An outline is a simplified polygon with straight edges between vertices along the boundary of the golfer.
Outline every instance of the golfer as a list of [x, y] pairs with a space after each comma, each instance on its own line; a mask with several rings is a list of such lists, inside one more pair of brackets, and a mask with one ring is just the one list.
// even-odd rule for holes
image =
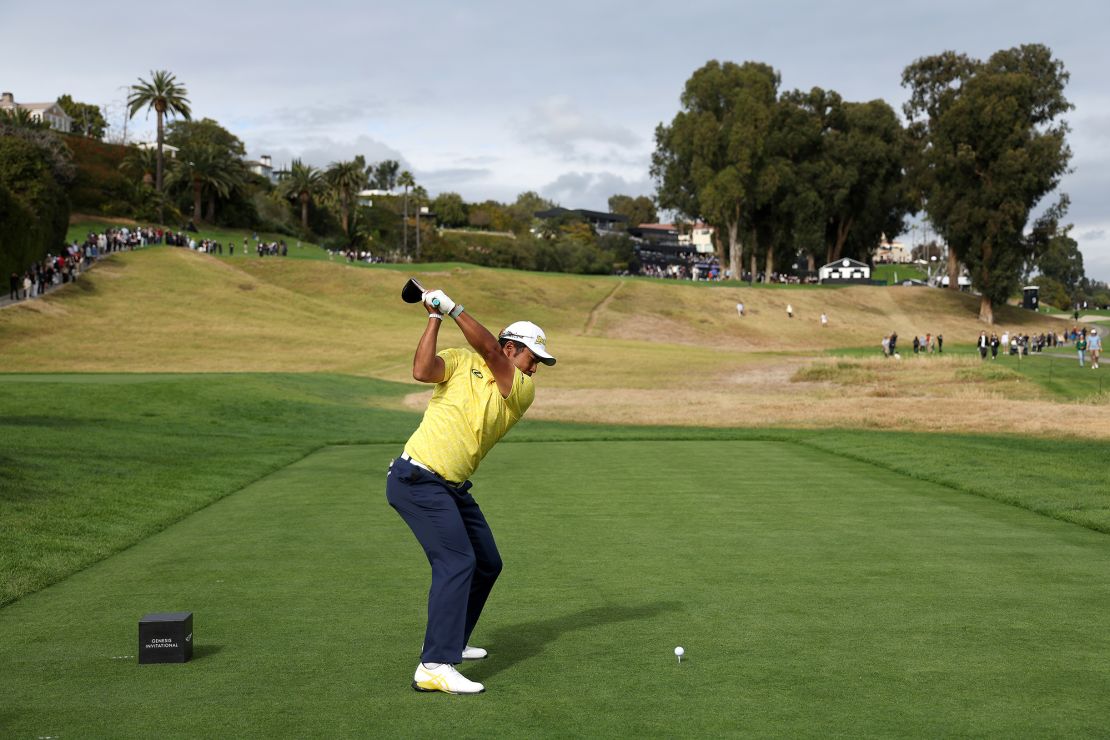
[[[391, 463], [386, 486], [387, 500], [410, 527], [426, 553], [432, 571], [427, 624], [421, 658], [412, 683], [414, 690], [464, 694], [482, 693], [484, 686], [463, 676], [453, 666], [463, 661], [486, 658], [487, 650], [467, 645], [503, 563], [488, 524], [470, 491], [470, 478], [486, 454], [526, 412], [536, 395], [532, 378], [540, 363], [553, 366], [556, 360], [546, 349], [546, 337], [538, 325], [522, 320], [508, 326], [497, 338], [439, 289], [422, 295], [430, 316], [414, 355], [413, 378], [436, 385], [421, 424], [405, 445], [403, 454]], [[445, 315], [454, 319], [472, 349], [450, 349], [436, 353], [438, 333]]]

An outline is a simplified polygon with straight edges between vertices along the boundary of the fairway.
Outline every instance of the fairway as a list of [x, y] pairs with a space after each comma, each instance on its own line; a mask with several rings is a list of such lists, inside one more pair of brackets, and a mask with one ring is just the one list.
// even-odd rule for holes
[[[1104, 534], [794, 443], [775, 441], [656, 441], [505, 442], [484, 461], [473, 490], [496, 534], [507, 567], [474, 637], [492, 656], [463, 670], [489, 688], [478, 698], [415, 694], [408, 686], [422, 637], [428, 570], [415, 540], [384, 500], [384, 474], [398, 444], [330, 446], [270, 474], [130, 548], [0, 610], [0, 727], [10, 737], [422, 736], [446, 732], [461, 736], [967, 735], [1034, 736], [1104, 733], [1110, 698], [1110, 540]], [[194, 610], [197, 657], [186, 665], [136, 666], [136, 621], [146, 611]], [[676, 644], [687, 648], [681, 666], [672, 655]]]

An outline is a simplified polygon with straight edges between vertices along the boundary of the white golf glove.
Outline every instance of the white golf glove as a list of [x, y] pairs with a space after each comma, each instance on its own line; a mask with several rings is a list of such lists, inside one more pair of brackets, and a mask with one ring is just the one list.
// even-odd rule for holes
[[451, 310], [455, 307], [455, 302], [441, 290], [434, 290], [425, 293], [424, 298], [425, 304], [443, 314], [449, 314]]

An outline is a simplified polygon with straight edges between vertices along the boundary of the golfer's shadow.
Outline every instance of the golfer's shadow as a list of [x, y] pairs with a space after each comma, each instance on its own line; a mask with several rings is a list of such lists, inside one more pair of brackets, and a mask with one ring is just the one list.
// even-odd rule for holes
[[547, 644], [565, 633], [610, 624], [643, 619], [680, 608], [680, 602], [656, 602], [634, 606], [623, 606], [619, 605], [592, 607], [576, 613], [521, 623], [493, 630], [484, 641], [491, 653], [491, 658], [472, 664], [466, 674], [473, 680], [483, 681], [494, 675], [542, 652]]

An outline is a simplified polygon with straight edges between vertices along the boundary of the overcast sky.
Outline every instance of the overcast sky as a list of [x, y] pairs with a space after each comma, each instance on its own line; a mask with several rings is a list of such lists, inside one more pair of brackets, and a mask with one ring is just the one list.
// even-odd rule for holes
[[[172, 71], [187, 88], [194, 116], [214, 118], [244, 140], [251, 158], [268, 153], [279, 166], [296, 157], [318, 166], [363, 153], [369, 160], [399, 159], [431, 193], [457, 191], [467, 200], [512, 200], [522, 191], [535, 190], [565, 206], [604, 209], [611, 194], [653, 194], [648, 170], [655, 126], [674, 117], [682, 85], [708, 59], [767, 62], [781, 72], [783, 90], [818, 86], [835, 90], [848, 100], [885, 99], [899, 110], [907, 95], [900, 85], [901, 70], [916, 58], [951, 49], [983, 59], [999, 49], [1030, 42], [1047, 44], [1072, 75], [1067, 94], [1076, 109], [1069, 114], [1073, 169], [1061, 186], [1072, 198], [1071, 217], [1090, 277], [1110, 281], [1110, 84], [1106, 33], [1110, 28], [1110, 2], [1068, 0], [1055, 2], [947, 0], [911, 4], [860, 0], [732, 2], [710, 0], [534, 3], [495, 0], [378, 2], [374, 0], [154, 3], [132, 0], [54, 4], [0, 0], [4, 55], [0, 86], [24, 103], [52, 99], [63, 93], [111, 109], [114, 126], [122, 126], [125, 87], [158, 68]], [[154, 122], [139, 115], [129, 125], [129, 138], [148, 136]]]

